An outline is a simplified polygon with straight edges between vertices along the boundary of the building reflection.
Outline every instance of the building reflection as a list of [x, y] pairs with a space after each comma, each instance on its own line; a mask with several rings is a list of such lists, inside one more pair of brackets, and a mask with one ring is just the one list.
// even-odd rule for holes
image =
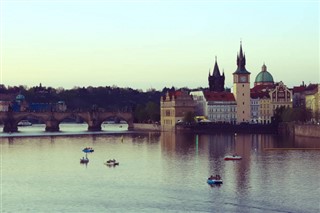
[[170, 132], [162, 132], [161, 137], [161, 145], [162, 151], [167, 152], [165, 153], [173, 156], [177, 154], [180, 155], [189, 155], [191, 151], [195, 153], [196, 149], [196, 135], [191, 133], [177, 133], [172, 131]]

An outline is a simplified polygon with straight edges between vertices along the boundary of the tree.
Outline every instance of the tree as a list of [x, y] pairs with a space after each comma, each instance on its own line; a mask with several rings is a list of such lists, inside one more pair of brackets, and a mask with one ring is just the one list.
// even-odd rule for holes
[[194, 123], [195, 122], [194, 118], [195, 116], [194, 112], [189, 111], [185, 113], [184, 116], [183, 121], [186, 123]]
[[310, 109], [306, 109], [305, 107], [293, 108], [281, 106], [281, 107], [276, 109], [275, 112], [273, 119], [273, 120], [275, 123], [284, 122], [289, 122], [296, 121], [305, 122], [311, 119], [312, 115], [312, 113]]

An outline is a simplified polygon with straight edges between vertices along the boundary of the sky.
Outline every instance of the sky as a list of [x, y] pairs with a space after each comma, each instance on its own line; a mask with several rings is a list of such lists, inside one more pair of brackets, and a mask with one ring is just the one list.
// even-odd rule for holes
[[319, 31], [319, 16], [320, 4], [318, 0], [310, 1], [287, 1], [257, 0], [253, 1], [181, 0], [135, 0], [127, 1], [89, 0], [85, 1], [67, 0], [44, 0], [30, 1], [1, 0], [0, 14], [1, 22], [0, 34], [1, 68], [0, 83], [9, 86], [23, 85], [29, 87], [38, 86], [41, 82], [42, 86], [69, 89], [74, 87], [101, 86], [115, 86], [146, 90], [152, 88], [159, 90], [165, 87], [208, 87], [208, 75], [214, 65], [216, 55], [220, 71], [225, 73], [225, 86], [231, 88], [233, 83], [232, 73], [237, 69], [236, 60], [241, 40], [247, 63], [246, 68], [251, 74], [251, 87], [264, 62], [276, 82], [283, 81], [288, 87], [299, 86], [303, 80], [305, 84], [320, 82]]

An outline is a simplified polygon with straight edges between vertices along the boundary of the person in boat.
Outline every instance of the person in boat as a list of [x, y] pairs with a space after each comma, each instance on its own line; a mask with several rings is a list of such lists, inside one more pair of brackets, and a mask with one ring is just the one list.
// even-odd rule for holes
[[212, 174], [208, 179], [209, 180], [213, 180], [214, 178]]

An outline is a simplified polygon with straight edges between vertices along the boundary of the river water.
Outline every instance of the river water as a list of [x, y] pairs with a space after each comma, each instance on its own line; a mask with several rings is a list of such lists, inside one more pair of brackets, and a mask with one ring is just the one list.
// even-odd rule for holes
[[[44, 126], [20, 127], [18, 133], [7, 134], [1, 132], [1, 212], [144, 212], [272, 212], [303, 213], [320, 212], [320, 140], [311, 138], [283, 138], [273, 135], [233, 134], [192, 134], [167, 132], [159, 133], [126, 131], [127, 126], [108, 126], [100, 133], [86, 133], [86, 126], [71, 124], [60, 124], [61, 133], [49, 134], [44, 132]], [[219, 186], [210, 186], [205, 182], [211, 174], [219, 174], [223, 180], [223, 184]], [[88, 154], [89, 164], [80, 164], [80, 158], [86, 155], [81, 151], [85, 147], [92, 147], [95, 152]], [[244, 158], [240, 161], [224, 161], [224, 155], [236, 153]], [[105, 160], [114, 158], [120, 162], [120, 166], [110, 167], [104, 165]]]

